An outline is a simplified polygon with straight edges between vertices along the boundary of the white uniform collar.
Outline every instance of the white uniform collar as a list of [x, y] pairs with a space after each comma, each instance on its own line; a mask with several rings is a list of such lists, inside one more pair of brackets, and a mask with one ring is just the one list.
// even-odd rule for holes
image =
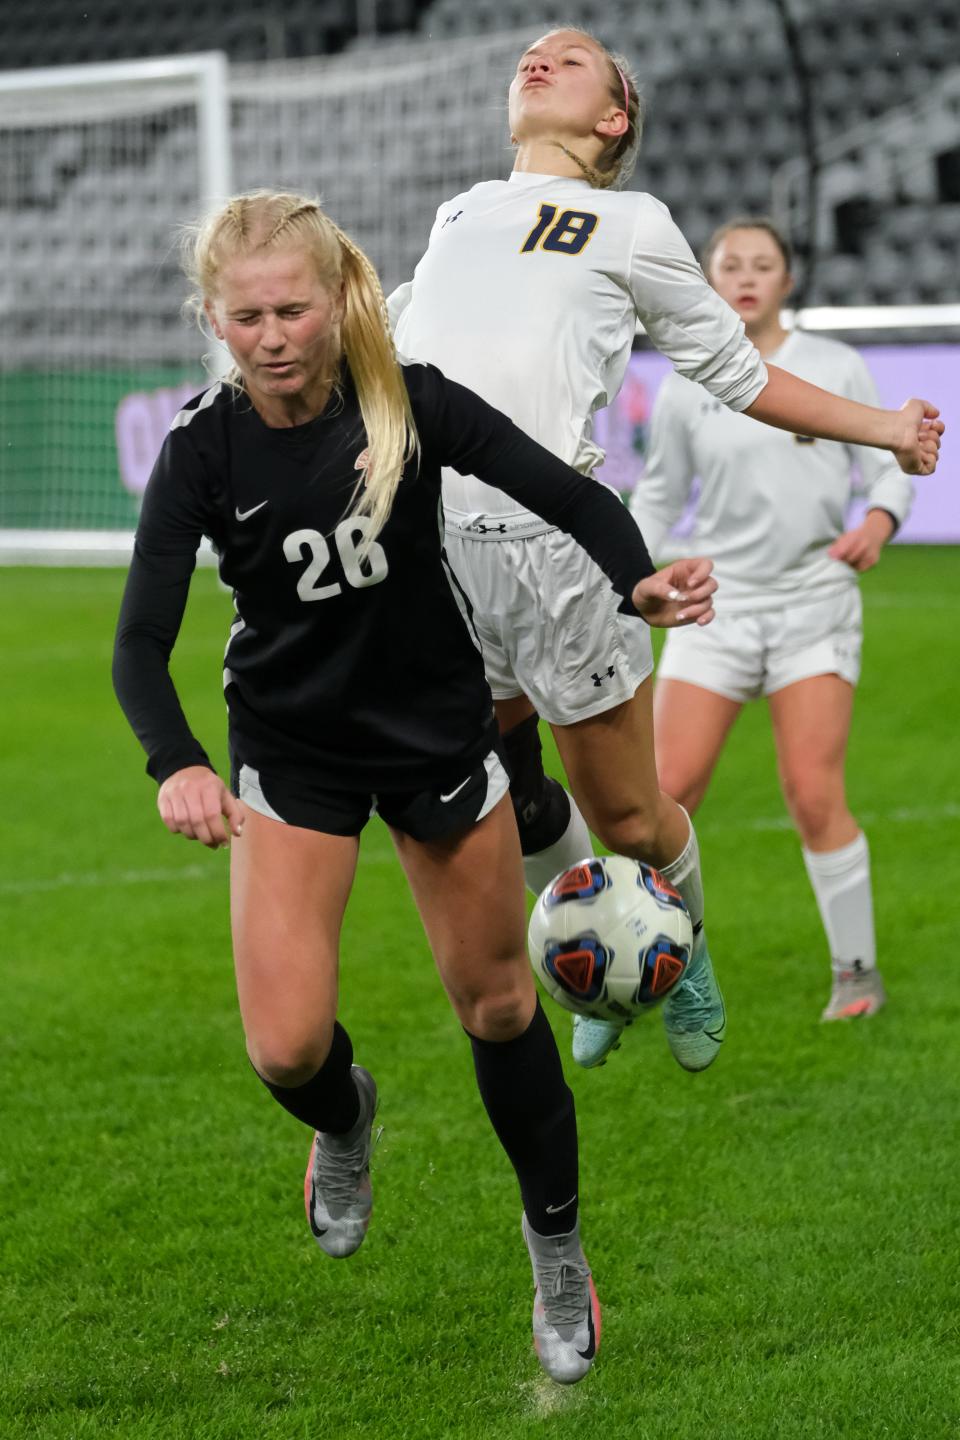
[[545, 183], [561, 183], [575, 185], [586, 188], [593, 188], [587, 180], [574, 177], [551, 174], [541, 174], [534, 172], [520, 172], [513, 170], [508, 177], [508, 183], [528, 186], [541, 185]]

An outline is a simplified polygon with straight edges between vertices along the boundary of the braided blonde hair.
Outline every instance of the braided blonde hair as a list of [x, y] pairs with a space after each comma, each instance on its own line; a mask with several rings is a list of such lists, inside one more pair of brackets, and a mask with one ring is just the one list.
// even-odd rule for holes
[[[192, 288], [184, 308], [202, 324], [205, 303], [218, 297], [224, 267], [235, 257], [278, 248], [303, 249], [313, 260], [320, 283], [332, 294], [344, 289], [345, 308], [333, 354], [330, 382], [335, 384], [341, 358], [345, 359], [355, 385], [367, 440], [368, 464], [360, 474], [349, 505], [350, 514], [369, 517], [371, 521], [359, 550], [365, 555], [387, 521], [405, 465], [419, 450], [419, 440], [409, 399], [390, 330], [386, 302], [377, 273], [367, 256], [324, 212], [316, 199], [293, 193], [258, 190], [233, 197], [217, 211], [184, 230], [181, 243], [182, 266]], [[225, 381], [239, 387], [241, 374], [234, 368]]]

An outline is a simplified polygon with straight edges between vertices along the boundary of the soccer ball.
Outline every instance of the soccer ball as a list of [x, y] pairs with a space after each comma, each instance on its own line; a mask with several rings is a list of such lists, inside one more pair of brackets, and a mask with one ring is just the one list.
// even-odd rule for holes
[[586, 860], [559, 874], [540, 895], [531, 916], [527, 942], [534, 972], [551, 996], [563, 1007], [584, 1016], [626, 1023], [665, 998], [684, 975], [692, 953], [693, 935], [689, 913], [679, 894], [653, 866], [617, 855]]

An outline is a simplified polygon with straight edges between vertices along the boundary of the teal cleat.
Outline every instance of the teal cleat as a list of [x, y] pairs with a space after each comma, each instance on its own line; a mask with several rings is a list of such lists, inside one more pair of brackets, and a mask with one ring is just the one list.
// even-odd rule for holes
[[625, 1024], [575, 1014], [573, 1025], [573, 1038], [572, 1051], [574, 1061], [583, 1068], [596, 1068], [605, 1063], [607, 1057], [613, 1050], [618, 1049]]
[[668, 1042], [673, 1056], [684, 1069], [694, 1072], [706, 1069], [715, 1059], [725, 1035], [726, 1021], [724, 1002], [713, 969], [703, 929], [695, 937], [692, 957], [685, 975], [665, 999], [663, 1007], [663, 1019]]

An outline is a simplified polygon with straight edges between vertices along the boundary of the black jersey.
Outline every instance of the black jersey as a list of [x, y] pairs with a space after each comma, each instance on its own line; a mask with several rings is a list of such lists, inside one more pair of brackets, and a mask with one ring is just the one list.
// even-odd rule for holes
[[370, 522], [347, 512], [365, 461], [366, 437], [349, 373], [316, 420], [290, 428], [267, 427], [244, 393], [220, 383], [191, 401], [173, 422], [145, 493], [116, 639], [113, 679], [122, 707], [148, 755], [148, 770], [159, 782], [185, 765], [210, 763], [183, 715], [168, 669], [202, 535], [208, 536], [219, 554], [221, 579], [234, 591], [236, 614], [226, 649], [224, 677], [232, 747], [244, 762], [268, 775], [309, 777], [330, 787], [387, 792], [425, 787], [462, 777], [489, 748], [495, 731], [492, 703], [468, 607], [442, 551], [441, 465], [479, 476], [573, 536], [604, 570], [629, 613], [631, 587], [654, 570], [635, 522], [612, 491], [572, 470], [517, 429], [506, 417], [429, 365], [403, 367], [422, 450], [405, 468], [388, 521], [363, 559], [359, 548]]

